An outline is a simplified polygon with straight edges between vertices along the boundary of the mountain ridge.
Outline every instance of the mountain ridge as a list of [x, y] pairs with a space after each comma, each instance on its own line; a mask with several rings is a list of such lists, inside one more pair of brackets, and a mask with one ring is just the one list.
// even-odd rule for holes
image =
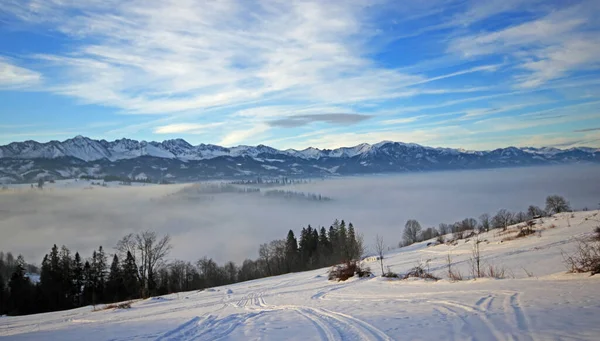
[[201, 144], [194, 146], [182, 139], [174, 139], [157, 142], [138, 141], [124, 138], [112, 141], [96, 140], [79, 135], [71, 139], [41, 143], [34, 141], [14, 142], [0, 147], [0, 183], [35, 181], [39, 179], [56, 179], [78, 177], [84, 175], [98, 177], [109, 175], [132, 179], [141, 178], [168, 181], [194, 181], [204, 179], [272, 177], [311, 177], [441, 170], [493, 168], [578, 163], [600, 163], [600, 149], [585, 147], [562, 149], [550, 147], [508, 147], [485, 151], [471, 151], [460, 149], [422, 146], [418, 144], [387, 141], [371, 144], [364, 143], [351, 147], [342, 147], [334, 149], [321, 149], [310, 147], [300, 150], [291, 149], [279, 150], [265, 145], [249, 146], [242, 145], [229, 148], [211, 144]]

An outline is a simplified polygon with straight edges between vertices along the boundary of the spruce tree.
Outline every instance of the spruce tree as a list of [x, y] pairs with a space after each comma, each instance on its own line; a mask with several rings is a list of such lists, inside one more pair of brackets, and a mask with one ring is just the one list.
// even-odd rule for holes
[[17, 258], [17, 263], [8, 285], [10, 290], [10, 294], [8, 302], [8, 312], [12, 315], [20, 315], [32, 312], [33, 307], [32, 306], [33, 286], [30, 281], [25, 275], [25, 263], [21, 255]]
[[346, 226], [344, 221], [343, 219], [339, 225], [339, 226], [337, 246], [337, 250], [336, 250], [339, 257], [339, 261], [346, 261], [350, 259], [348, 259], [347, 246], [347, 233]]
[[289, 272], [296, 271], [298, 264], [297, 265], [298, 259], [298, 243], [292, 230], [290, 229], [287, 236], [286, 241], [286, 259], [288, 270]]
[[60, 309], [65, 309], [72, 308], [75, 303], [74, 299], [75, 293], [75, 289], [73, 279], [73, 269], [72, 265], [73, 261], [70, 255], [70, 250], [64, 246], [62, 246], [60, 254], [60, 259], [59, 264], [61, 275], [60, 277], [61, 281], [59, 288], [60, 288], [61, 300]]
[[114, 302], [120, 301], [124, 299], [123, 281], [123, 277], [121, 269], [119, 262], [118, 256], [115, 254], [112, 261], [108, 278], [106, 285], [106, 300]]
[[354, 227], [352, 223], [349, 223], [348, 227], [347, 244], [346, 242], [347, 248], [347, 255], [348, 259], [355, 259], [359, 257], [358, 243], [357, 242], [355, 231]]
[[128, 251], [125, 261], [122, 266], [122, 273], [123, 281], [125, 292], [125, 298], [130, 299], [136, 298], [140, 297], [140, 289], [138, 274], [138, 269], [132, 254]]
[[8, 297], [8, 293], [5, 288], [5, 281], [1, 272], [0, 273], [0, 315], [2, 315], [6, 313], [6, 302]]
[[102, 302], [104, 299], [104, 292], [106, 284], [107, 270], [107, 258], [101, 245], [96, 253], [94, 252], [95, 259], [93, 263], [94, 267], [93, 271], [96, 277], [95, 288], [95, 295], [98, 302]]
[[84, 284], [84, 271], [82, 261], [80, 256], [78, 252], [76, 252], [73, 262], [73, 280], [74, 300], [75, 306], [79, 306], [83, 305], [83, 299], [82, 292]]

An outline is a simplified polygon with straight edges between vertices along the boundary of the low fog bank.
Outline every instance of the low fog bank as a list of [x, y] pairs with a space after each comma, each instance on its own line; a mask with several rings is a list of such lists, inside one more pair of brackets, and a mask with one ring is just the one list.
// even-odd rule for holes
[[183, 195], [180, 191], [185, 185], [81, 189], [29, 190], [0, 193], [0, 250], [23, 254], [29, 262], [38, 264], [53, 244], [65, 245], [87, 257], [100, 244], [111, 253], [118, 239], [129, 233], [144, 230], [154, 230], [161, 234], [168, 233], [172, 236], [174, 247], [169, 257], [194, 261], [205, 255], [221, 263], [228, 260], [240, 262], [245, 258], [256, 258], [259, 244], [275, 239], [284, 239], [289, 228], [297, 232], [308, 224], [315, 226], [329, 226], [336, 217], [353, 222], [358, 231], [364, 234], [366, 244], [371, 245], [375, 234], [384, 235], [387, 245], [396, 245], [401, 238], [402, 230], [406, 219], [417, 219], [424, 227], [437, 225], [441, 222], [453, 222], [468, 217], [476, 218], [483, 212], [493, 213], [502, 207], [514, 211], [525, 210], [530, 203], [543, 207], [545, 197], [550, 194], [560, 194], [569, 199], [574, 209], [597, 209], [600, 202], [600, 165], [572, 165], [565, 166], [444, 172], [416, 173], [397, 175], [315, 180], [308, 184], [290, 185], [280, 189], [319, 194], [332, 198], [332, 201], [287, 200], [283, 198], [268, 198], [256, 193], [238, 193], [206, 194], [199, 197]]

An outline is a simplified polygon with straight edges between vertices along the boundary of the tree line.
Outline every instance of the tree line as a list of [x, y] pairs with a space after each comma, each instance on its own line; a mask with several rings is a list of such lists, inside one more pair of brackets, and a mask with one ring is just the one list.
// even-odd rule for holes
[[483, 232], [492, 229], [501, 229], [506, 230], [508, 226], [525, 222], [535, 218], [539, 218], [558, 213], [571, 211], [571, 207], [568, 201], [564, 197], [557, 195], [551, 195], [546, 198], [546, 205], [544, 209], [534, 205], [530, 205], [526, 211], [512, 212], [506, 209], [501, 209], [493, 216], [487, 213], [480, 215], [479, 219], [471, 218], [466, 218], [460, 221], [453, 223], [440, 223], [437, 228], [433, 227], [423, 228], [417, 220], [411, 219], [406, 222], [399, 247], [410, 245], [414, 243], [419, 242], [446, 235], [451, 233], [455, 239], [462, 239], [463, 232], [477, 230]]
[[101, 245], [91, 256], [85, 259], [77, 252], [73, 253], [66, 246], [58, 247], [54, 245], [44, 257], [39, 272], [39, 283], [28, 278], [39, 269], [26, 264], [21, 255], [16, 259], [9, 253], [6, 257], [0, 252], [0, 314], [20, 315], [54, 311], [104, 303], [111, 303], [185, 291], [197, 290], [292, 272], [309, 270], [332, 265], [348, 260], [359, 259], [363, 251], [363, 242], [352, 224], [337, 220], [328, 228], [314, 228], [309, 225], [301, 230], [298, 239], [290, 229], [285, 239], [279, 239], [260, 245], [258, 259], [247, 259], [239, 266], [230, 261], [221, 266], [211, 258], [203, 257], [194, 264], [188, 261], [178, 260], [167, 262], [167, 257], [172, 247], [169, 235], [161, 236], [149, 231], [127, 235], [117, 242], [113, 256], [108, 255]]

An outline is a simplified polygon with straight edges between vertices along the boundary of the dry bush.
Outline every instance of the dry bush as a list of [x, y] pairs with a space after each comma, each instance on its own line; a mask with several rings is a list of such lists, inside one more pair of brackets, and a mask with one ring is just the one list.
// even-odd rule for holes
[[370, 277], [373, 275], [369, 267], [362, 269], [357, 261], [348, 261], [348, 262], [341, 264], [333, 266], [329, 272], [328, 280], [345, 281], [356, 274], [359, 277]]
[[501, 279], [505, 278], [506, 269], [504, 267], [496, 266], [490, 264], [484, 273], [484, 276], [497, 279]]
[[521, 229], [519, 232], [515, 237], [516, 238], [520, 238], [525, 237], [527, 236], [535, 233], [535, 230], [531, 229], [524, 228], [525, 229]]
[[360, 278], [371, 277], [373, 277], [373, 274], [371, 270], [368, 266], [364, 268], [360, 267], [357, 263], [357, 267], [355, 271], [356, 275]]
[[576, 251], [570, 255], [563, 254], [564, 260], [570, 272], [575, 273], [581, 273], [590, 272], [592, 276], [600, 272], [600, 243], [594, 240], [590, 241], [580, 239], [578, 242]]
[[528, 277], [534, 277], [534, 274], [526, 269], [527, 268], [523, 267], [522, 268]]
[[597, 226], [594, 230], [594, 234], [593, 239], [597, 241], [600, 241], [600, 226]]
[[438, 244], [443, 244], [445, 243], [445, 239], [444, 235], [439, 235], [436, 240]]
[[117, 303], [109, 304], [99, 307], [95, 307], [93, 311], [95, 312], [98, 311], [103, 311], [113, 309], [130, 309], [131, 307], [131, 303], [133, 302], [120, 302], [122, 303]]
[[405, 280], [411, 278], [420, 278], [424, 279], [435, 280], [436, 281], [440, 279], [432, 274], [424, 268], [422, 264], [418, 264], [418, 265], [414, 267], [405, 274], [405, 275], [401, 278]]

